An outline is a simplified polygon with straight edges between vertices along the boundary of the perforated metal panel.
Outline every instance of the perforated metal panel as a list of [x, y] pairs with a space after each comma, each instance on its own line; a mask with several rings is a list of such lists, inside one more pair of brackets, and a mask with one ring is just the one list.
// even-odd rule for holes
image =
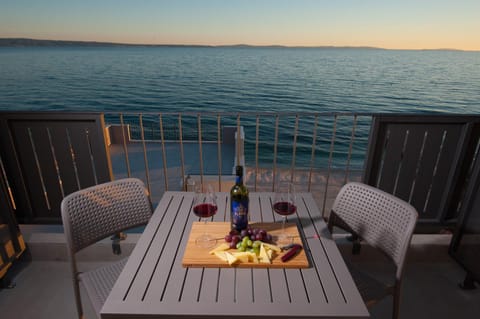
[[13, 195], [18, 206], [16, 215], [20, 223], [61, 223], [60, 208], [60, 203], [64, 196], [80, 189], [111, 180], [111, 166], [104, 140], [104, 125], [103, 114], [97, 113], [19, 112], [0, 112], [0, 152]]

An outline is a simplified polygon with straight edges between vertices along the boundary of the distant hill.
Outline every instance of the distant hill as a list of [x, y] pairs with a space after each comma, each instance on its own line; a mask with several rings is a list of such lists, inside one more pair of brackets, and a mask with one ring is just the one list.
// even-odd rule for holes
[[[194, 45], [172, 44], [140, 44], [118, 43], [107, 42], [85, 41], [55, 40], [32, 39], [28, 38], [0, 38], [0, 47], [65, 47], [72, 46], [80, 47], [78, 46], [89, 47], [195, 47], [214, 48], [214, 47], [229, 48], [287, 48], [336, 49], [353, 49], [376, 50], [388, 50], [383, 48], [364, 46], [317, 46], [313, 47], [309, 46], [294, 46], [272, 45], [250, 45], [246, 44], [224, 45]], [[463, 50], [451, 49], [421, 49], [413, 51], [461, 51]]]
[[139, 44], [117, 43], [107, 42], [85, 41], [56, 40], [28, 39], [30, 38], [0, 38], [0, 47], [36, 47], [75, 46], [98, 47], [104, 47], [108, 46], [115, 47], [129, 46], [150, 47], [154, 46], [173, 47], [187, 47], [191, 46], [204, 47], [210, 47], [203, 45], [172, 45], [168, 44], [162, 45]]
[[[245, 48], [255, 47], [270, 48], [291, 48], [290, 46], [274, 45], [268, 45], [260, 46], [244, 44], [228, 45], [192, 45], [170, 44], [139, 44], [117, 43], [106, 42], [86, 41], [53, 40], [48, 40], [24, 38], [0, 38], [0, 47], [36, 47], [75, 46], [98, 47], [107, 47], [105, 46], [118, 47], [126, 46], [133, 47], [133, 46], [140, 47], [222, 47]], [[368, 47], [345, 47], [323, 46], [313, 47], [318, 48], [332, 49], [337, 48], [378, 49], [380, 48]], [[296, 48], [313, 48], [311, 47], [297, 46]]]
[[23, 38], [0, 38], [0, 46], [19, 47], [42, 46], [108, 46], [118, 46], [123, 44], [108, 43], [98, 42], [72, 41], [48, 40], [42, 40]]

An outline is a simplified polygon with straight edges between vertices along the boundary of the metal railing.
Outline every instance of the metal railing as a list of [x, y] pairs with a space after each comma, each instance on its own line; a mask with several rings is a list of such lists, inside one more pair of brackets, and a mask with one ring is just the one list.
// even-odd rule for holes
[[197, 181], [203, 188], [208, 182], [220, 191], [228, 191], [234, 180], [234, 167], [239, 163], [245, 166], [244, 180], [251, 191], [275, 191], [277, 181], [292, 181], [299, 192], [311, 192], [322, 211], [322, 217], [326, 217], [340, 188], [349, 181], [362, 181], [386, 191], [411, 203], [420, 214], [420, 221], [438, 226], [454, 222], [465, 203], [465, 189], [471, 181], [472, 169], [480, 160], [480, 116], [444, 115], [412, 115], [356, 113], [275, 113], [271, 112], [253, 113], [80, 113], [41, 112], [35, 113], [0, 113], [0, 173], [6, 182], [9, 197], [20, 221], [24, 223], [60, 223], [59, 209], [62, 198], [72, 192], [104, 181], [126, 177], [136, 177], [145, 181], [154, 203], [158, 202], [166, 190], [185, 190], [186, 179]]
[[[253, 191], [274, 191], [276, 183], [279, 179], [288, 179], [296, 184], [299, 191], [314, 192], [324, 215], [339, 188], [350, 180], [361, 180], [368, 144], [368, 137], [373, 114], [357, 113], [272, 113], [268, 112], [256, 113], [251, 112], [233, 113], [105, 113], [106, 126], [121, 125], [121, 138], [111, 150], [114, 177], [133, 176], [143, 178], [153, 197], [157, 198], [167, 190], [178, 190], [182, 188], [181, 183], [171, 183], [176, 178], [184, 182], [188, 175], [196, 175], [201, 185], [214, 179], [219, 191], [228, 191], [230, 186], [224, 180], [232, 176], [233, 166], [237, 163], [244, 163], [246, 167], [245, 179], [248, 187]], [[134, 175], [129, 150], [136, 143], [143, 156], [144, 177], [140, 171]], [[151, 157], [152, 148], [159, 149], [159, 156], [153, 160], [162, 164], [160, 171], [156, 170], [156, 187], [152, 187]], [[213, 160], [218, 164], [215, 172], [205, 170], [205, 163]], [[195, 156], [185, 156], [185, 148], [197, 144]], [[178, 151], [173, 155], [177, 157], [177, 162], [172, 162], [169, 147], [175, 147]], [[233, 162], [225, 160], [226, 151], [234, 153]], [[234, 128], [233, 136], [224, 136], [227, 127]], [[169, 173], [171, 166], [178, 167], [175, 174]], [[243, 134], [234, 134], [243, 129]], [[211, 146], [206, 150], [205, 145]]]

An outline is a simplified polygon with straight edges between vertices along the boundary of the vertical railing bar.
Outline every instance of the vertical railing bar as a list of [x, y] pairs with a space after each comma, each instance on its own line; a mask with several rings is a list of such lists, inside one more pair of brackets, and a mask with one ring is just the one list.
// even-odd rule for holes
[[48, 210], [51, 210], [51, 207], [49, 199], [47, 190], [45, 184], [42, 171], [41, 168], [37, 153], [31, 130], [31, 128], [27, 128], [31, 145], [37, 170], [40, 180], [46, 205]]
[[58, 162], [56, 156], [55, 149], [53, 145], [51, 134], [50, 132], [50, 128], [47, 127], [46, 129], [47, 131], [47, 135], [49, 140], [50, 148], [52, 156], [53, 162], [55, 169], [56, 174], [62, 197], [62, 198], [65, 197], [64, 189], [59, 167], [58, 164]]
[[125, 157], [125, 161], [127, 169], [127, 175], [130, 179], [131, 175], [131, 171], [128, 153], [128, 149], [127, 149], [125, 132], [124, 123], [123, 113], [120, 113], [120, 119], [122, 135], [123, 142], [123, 146]]
[[317, 136], [318, 116], [318, 114], [316, 114], [315, 117], [313, 133], [312, 142], [311, 155], [311, 159], [309, 175], [308, 188], [308, 192], [312, 191], [311, 190], [311, 184], [315, 159], [316, 140]]
[[99, 184], [98, 183], [97, 172], [95, 165], [95, 162], [92, 149], [91, 141], [88, 128], [85, 129], [85, 134], [88, 148], [90, 161], [92, 168], [92, 172], [94, 179], [95, 185]]
[[162, 157], [163, 163], [164, 179], [165, 191], [168, 191], [168, 183], [167, 164], [165, 148], [165, 141], [164, 137], [163, 122], [162, 115], [160, 112], [159, 117], [160, 133], [162, 148]]
[[296, 114], [295, 124], [294, 131], [293, 149], [292, 152], [292, 161], [290, 173], [290, 182], [293, 183], [294, 179], [295, 170], [296, 154], [297, 140], [298, 128], [299, 120], [299, 116], [300, 115]]
[[435, 162], [431, 180], [426, 197], [422, 211], [423, 214], [425, 214], [430, 200], [431, 192], [433, 187], [433, 183], [436, 177], [437, 173], [438, 167], [443, 150], [446, 138], [447, 138], [447, 130], [444, 130], [440, 146], [437, 155]]
[[256, 133], [255, 152], [255, 174], [254, 189], [255, 193], [257, 190], [258, 172], [258, 159], [259, 141], [259, 126], [260, 122], [259, 120], [259, 116], [257, 113], [256, 118]]
[[350, 166], [351, 158], [353, 147], [354, 142], [355, 138], [355, 134], [357, 122], [357, 114], [355, 114], [354, 117], [354, 121], [353, 123], [351, 136], [350, 141], [349, 149], [347, 159], [345, 175], [343, 184], [345, 185], [347, 183], [350, 171]]
[[67, 127], [66, 129], [65, 127], [67, 139], [69, 145], [70, 155], [72, 160], [72, 164], [73, 166], [77, 184], [78, 189], [81, 189], [81, 185], [80, 183], [77, 165], [75, 156], [75, 152], [74, 152], [71, 140], [70, 133]]
[[276, 191], [275, 190], [276, 174], [276, 164], [277, 156], [278, 138], [278, 134], [279, 120], [279, 116], [277, 113], [275, 116], [276, 118], [274, 134], [275, 134], [274, 139], [274, 159], [273, 164], [272, 183], [272, 192]]
[[392, 194], [395, 195], [396, 195], [397, 188], [399, 179], [400, 179], [401, 173], [401, 172], [403, 168], [405, 153], [407, 149], [408, 141], [410, 133], [411, 132], [407, 129], [405, 133], [404, 139], [401, 152], [400, 159], [396, 174], [393, 191]]
[[326, 217], [325, 216], [326, 199], [327, 197], [329, 182], [331, 170], [331, 166], [333, 157], [334, 146], [336, 137], [337, 115], [335, 113], [334, 120], [334, 121], [332, 133], [332, 137], [330, 147], [329, 155], [328, 168], [324, 194], [322, 212], [322, 218]]
[[220, 114], [217, 114], [217, 147], [218, 175], [218, 187], [220, 193], [222, 190], [222, 185], [221, 181], [222, 177], [222, 164], [221, 145], [221, 121]]
[[199, 158], [200, 166], [200, 180], [202, 192], [204, 191], [204, 178], [203, 173], [204, 175], [203, 168], [203, 158], [202, 139], [202, 135], [201, 120], [201, 116], [199, 112], [197, 115], [198, 139], [199, 147], [199, 154], [200, 160]]
[[150, 180], [149, 171], [148, 161], [147, 156], [145, 138], [144, 133], [143, 118], [143, 114], [141, 113], [139, 113], [139, 117], [140, 131], [143, 148], [144, 161], [145, 167], [145, 171], [147, 186], [149, 194], [151, 194]]
[[182, 184], [184, 186], [184, 190], [186, 190], [185, 181], [186, 183], [185, 176], [185, 167], [184, 156], [183, 137], [182, 118], [181, 112], [180, 114], [178, 114], [179, 134], [180, 151], [181, 163]]
[[408, 203], [411, 203], [412, 197], [414, 193], [416, 185], [417, 178], [419, 177], [420, 167], [422, 163], [425, 146], [428, 136], [428, 130], [424, 130], [424, 136], [421, 147], [419, 156], [417, 162], [415, 172], [415, 176], [411, 186], [409, 195], [408, 199]]
[[390, 129], [387, 129], [387, 130], [381, 151], [382, 151], [380, 160], [380, 164], [378, 172], [377, 179], [375, 186], [378, 188], [380, 188], [380, 184], [383, 173], [383, 169], [384, 167], [387, 150], [387, 147], [389, 143], [390, 135]]
[[13, 196], [13, 193], [6, 174], [5, 168], [2, 160], [0, 156], [0, 166], [1, 172], [7, 188], [9, 196], [12, 206], [13, 209], [16, 210], [16, 204], [15, 200]]

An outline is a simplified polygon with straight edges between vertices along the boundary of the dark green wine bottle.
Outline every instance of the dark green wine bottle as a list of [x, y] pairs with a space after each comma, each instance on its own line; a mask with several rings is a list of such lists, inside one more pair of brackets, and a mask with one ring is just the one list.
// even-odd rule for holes
[[248, 224], [249, 197], [249, 193], [247, 187], [243, 183], [243, 166], [236, 166], [236, 176], [235, 185], [231, 189], [230, 193], [231, 211], [231, 229], [235, 229], [238, 231], [240, 231], [247, 228]]

